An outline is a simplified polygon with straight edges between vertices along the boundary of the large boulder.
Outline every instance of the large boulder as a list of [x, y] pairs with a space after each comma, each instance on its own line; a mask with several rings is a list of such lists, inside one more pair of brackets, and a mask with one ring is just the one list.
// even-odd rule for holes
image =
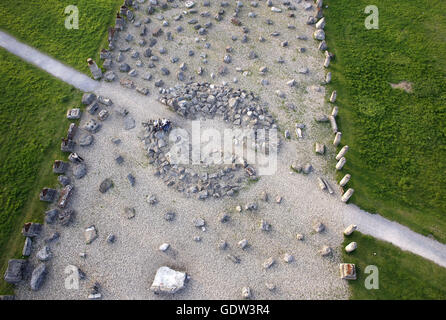
[[30, 283], [31, 289], [35, 291], [39, 290], [45, 279], [47, 272], [46, 266], [44, 263], [40, 263], [33, 271]]
[[23, 277], [23, 271], [27, 262], [26, 260], [20, 259], [13, 259], [8, 261], [8, 266], [4, 276], [4, 280], [9, 283], [14, 284], [15, 284], [21, 281]]
[[181, 272], [173, 270], [166, 266], [163, 266], [158, 269], [153, 282], [150, 288], [150, 290], [157, 294], [160, 293], [174, 294], [185, 287], [185, 282], [187, 277], [186, 273]]

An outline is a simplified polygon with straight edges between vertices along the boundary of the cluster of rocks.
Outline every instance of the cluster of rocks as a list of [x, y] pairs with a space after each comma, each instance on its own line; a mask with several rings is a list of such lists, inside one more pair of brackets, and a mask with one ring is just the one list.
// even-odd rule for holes
[[[198, 199], [203, 200], [210, 197], [234, 196], [239, 190], [242, 183], [250, 179], [254, 180], [258, 179], [255, 168], [246, 161], [243, 156], [239, 157], [230, 153], [224, 153], [224, 158], [230, 161], [212, 164], [213, 172], [197, 172], [191, 166], [175, 164], [175, 156], [170, 149], [168, 133], [157, 130], [152, 123], [148, 122], [143, 124], [146, 128], [142, 138], [150, 163], [156, 167], [156, 175], [163, 179], [165, 184], [189, 195], [195, 194]], [[174, 87], [160, 97], [159, 101], [167, 106], [185, 118], [193, 119], [203, 117], [212, 117], [216, 116], [229, 123], [242, 127], [257, 129], [269, 129], [277, 127], [273, 118], [268, 112], [266, 108], [260, 105], [257, 97], [253, 94], [240, 90], [204, 83], [192, 83], [187, 85]], [[267, 134], [263, 140], [259, 137], [255, 140], [255, 145], [249, 146], [250, 148], [270, 151], [277, 150], [278, 145], [269, 142]], [[177, 139], [175, 150], [191, 150], [188, 141], [183, 141], [180, 135]]]

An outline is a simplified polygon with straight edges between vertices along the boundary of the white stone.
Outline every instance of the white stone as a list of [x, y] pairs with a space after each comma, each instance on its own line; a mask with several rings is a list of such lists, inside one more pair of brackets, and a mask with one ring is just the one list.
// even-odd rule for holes
[[173, 270], [166, 266], [161, 266], [157, 271], [153, 282], [150, 288], [150, 290], [156, 293], [162, 293], [173, 294], [184, 288], [186, 279], [186, 273], [181, 272]]
[[357, 247], [357, 243], [356, 242], [352, 242], [350, 243], [345, 247], [345, 251], [348, 253], [350, 253], [354, 251], [354, 249], [355, 251]]

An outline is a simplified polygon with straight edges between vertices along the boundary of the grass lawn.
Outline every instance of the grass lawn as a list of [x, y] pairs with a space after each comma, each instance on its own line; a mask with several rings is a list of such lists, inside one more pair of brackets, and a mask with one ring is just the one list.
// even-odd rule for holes
[[[85, 60], [90, 57], [99, 62], [99, 50], [108, 45], [106, 36], [108, 27], [114, 25], [115, 16], [119, 6], [123, 4], [123, 0], [0, 0], [0, 12], [2, 17], [0, 21], [0, 29], [6, 31], [19, 39], [85, 73], [90, 74]], [[65, 18], [69, 16], [63, 12], [68, 5], [77, 5], [79, 12], [79, 29], [73, 29], [69, 30], [65, 28]]]
[[[351, 200], [365, 210], [379, 213], [388, 218], [399, 222], [424, 235], [432, 235], [441, 242], [446, 242], [446, 54], [446, 1], [440, 0], [400, 1], [377, 0], [372, 3], [379, 8], [379, 30], [367, 30], [363, 24], [367, 15], [364, 11], [370, 0], [327, 0], [323, 3], [330, 8], [324, 10], [327, 22], [326, 33], [329, 48], [336, 56], [330, 67], [334, 77], [330, 88], [338, 91], [339, 127], [343, 134], [340, 148], [344, 145], [351, 146], [347, 156], [347, 163], [338, 178], [347, 172], [353, 176], [348, 185], [356, 190]], [[412, 83], [412, 92], [408, 93], [400, 89], [392, 89], [389, 83], [400, 83], [402, 80]]]
[[12, 287], [3, 281], [3, 275], [6, 268], [8, 259], [21, 257], [21, 252], [24, 242], [24, 238], [20, 233], [23, 223], [29, 221], [42, 222], [46, 205], [39, 201], [39, 190], [45, 186], [57, 186], [57, 175], [52, 173], [52, 160], [67, 158], [60, 151], [60, 139], [65, 136], [70, 122], [66, 119], [65, 114], [69, 107], [80, 106], [81, 93], [67, 84], [55, 79], [39, 69], [26, 63], [0, 48], [0, 124], [0, 191], [0, 258], [0, 294], [11, 292]]
[[[344, 262], [356, 264], [357, 272], [358, 277], [356, 281], [349, 281], [350, 287], [352, 292], [351, 299], [379, 299], [396, 300], [419, 299], [435, 299], [442, 300], [446, 299], [446, 269], [441, 267], [434, 263], [411, 253], [400, 249], [389, 243], [381, 241], [369, 236], [364, 235], [358, 232], [354, 232], [351, 236], [345, 238], [343, 246], [345, 246], [352, 241], [358, 242], [358, 249], [349, 254], [344, 251], [343, 258]], [[379, 273], [379, 289], [375, 290], [367, 290], [364, 285], [365, 278], [369, 275], [364, 273], [365, 267], [369, 265], [374, 265], [378, 267]]]

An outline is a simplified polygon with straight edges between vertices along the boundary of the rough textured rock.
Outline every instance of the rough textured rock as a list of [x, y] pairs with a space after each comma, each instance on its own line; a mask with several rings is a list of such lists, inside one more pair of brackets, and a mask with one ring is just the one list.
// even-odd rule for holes
[[27, 261], [26, 260], [18, 259], [12, 259], [8, 261], [8, 266], [5, 273], [4, 278], [5, 281], [9, 283], [14, 284], [19, 283], [23, 278], [23, 272], [27, 263]]
[[31, 290], [36, 291], [40, 289], [45, 279], [47, 273], [47, 269], [45, 263], [41, 263], [33, 270], [30, 282]]

